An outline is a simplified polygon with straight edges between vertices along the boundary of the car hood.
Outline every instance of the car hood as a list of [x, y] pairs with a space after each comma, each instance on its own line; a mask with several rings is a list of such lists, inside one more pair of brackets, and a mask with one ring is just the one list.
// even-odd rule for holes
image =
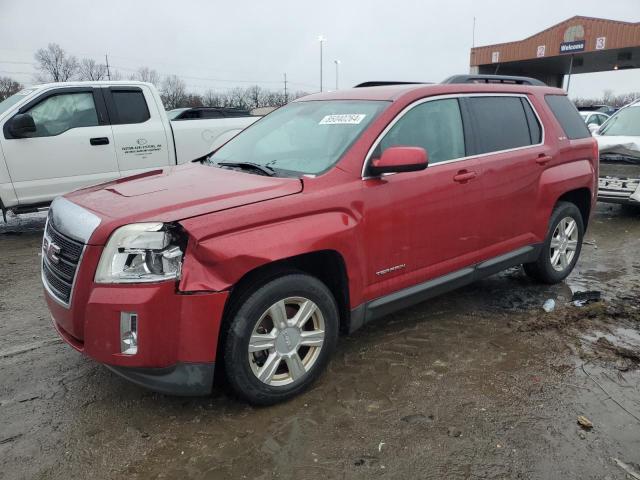
[[[264, 176], [192, 163], [185, 165], [156, 170], [92, 187], [81, 189], [65, 196], [68, 200], [96, 214], [101, 220], [99, 231], [105, 230], [107, 235], [119, 226], [131, 223], [151, 221], [170, 222], [268, 200], [301, 192], [303, 187], [301, 179]], [[101, 243], [103, 235], [95, 235], [90, 243]]]
[[640, 137], [634, 136], [611, 136], [604, 135], [595, 137], [598, 143], [600, 154], [610, 153], [628, 156], [636, 158], [640, 161]]

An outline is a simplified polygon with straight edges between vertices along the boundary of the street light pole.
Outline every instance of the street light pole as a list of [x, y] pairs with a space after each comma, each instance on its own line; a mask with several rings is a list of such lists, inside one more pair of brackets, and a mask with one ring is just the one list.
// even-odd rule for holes
[[323, 43], [325, 42], [325, 38], [321, 35], [317, 38], [320, 44], [320, 92], [324, 91], [323, 90]]
[[339, 66], [341, 62], [340, 60], [334, 60], [335, 66], [335, 77], [336, 75], [335, 82], [335, 89], [338, 90], [339, 86]]

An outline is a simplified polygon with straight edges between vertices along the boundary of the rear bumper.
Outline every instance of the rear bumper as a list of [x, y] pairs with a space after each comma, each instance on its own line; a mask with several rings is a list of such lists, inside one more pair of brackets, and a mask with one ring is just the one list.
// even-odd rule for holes
[[203, 396], [211, 393], [213, 385], [215, 363], [178, 363], [170, 367], [162, 368], [131, 368], [106, 365], [111, 371], [137, 385], [163, 394], [179, 396]]

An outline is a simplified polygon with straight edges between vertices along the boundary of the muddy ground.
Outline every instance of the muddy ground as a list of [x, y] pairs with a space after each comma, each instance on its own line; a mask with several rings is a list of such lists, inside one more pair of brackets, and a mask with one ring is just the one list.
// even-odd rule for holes
[[[0, 226], [0, 479], [140, 479], [157, 478], [250, 479], [383, 478], [424, 479], [511, 478], [540, 479], [640, 479], [640, 214], [604, 204], [594, 216], [578, 266], [567, 282], [552, 287], [535, 285], [517, 268], [382, 320], [349, 337], [343, 337], [330, 368], [311, 391], [283, 405], [255, 409], [231, 397], [223, 385], [207, 399], [181, 399], [155, 394], [133, 386], [60, 342], [50, 325], [39, 282], [38, 254], [44, 216], [26, 216]], [[571, 305], [572, 291], [601, 290], [604, 300], [581, 307]], [[542, 303], [551, 297], [558, 304], [552, 313], [543, 312]], [[581, 414], [594, 424], [588, 431], [576, 423]]]

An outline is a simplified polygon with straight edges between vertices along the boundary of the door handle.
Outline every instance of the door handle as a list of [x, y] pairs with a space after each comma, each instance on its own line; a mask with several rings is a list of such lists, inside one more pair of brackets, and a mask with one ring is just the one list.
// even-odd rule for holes
[[460, 183], [465, 183], [470, 180], [474, 179], [477, 175], [475, 171], [460, 170], [453, 178], [454, 181]]
[[545, 165], [552, 160], [553, 157], [550, 156], [545, 154], [540, 154], [536, 159], [536, 163], [540, 165]]
[[109, 144], [109, 138], [107, 137], [98, 137], [94, 138], [90, 138], [90, 144], [94, 146], [101, 145], [105, 145]]

